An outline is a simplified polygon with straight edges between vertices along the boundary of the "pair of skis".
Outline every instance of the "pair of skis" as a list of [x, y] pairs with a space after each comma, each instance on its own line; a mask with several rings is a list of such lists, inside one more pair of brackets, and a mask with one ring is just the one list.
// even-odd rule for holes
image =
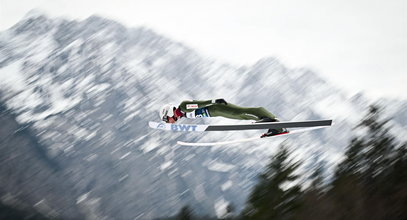
[[[268, 122], [264, 123], [242, 124], [218, 125], [204, 125], [182, 124], [172, 124], [161, 122], [154, 122], [150, 121], [149, 126], [154, 129], [164, 130], [171, 131], [194, 132], [217, 131], [225, 131], [248, 130], [270, 129], [289, 128], [304, 128], [290, 131], [289, 133], [285, 133], [277, 136], [292, 134], [313, 130], [318, 129], [324, 128], [332, 125], [332, 120], [314, 120], [312, 121], [307, 121], [285, 122]], [[249, 138], [231, 141], [218, 142], [206, 143], [194, 143], [178, 141], [177, 143], [180, 145], [191, 146], [210, 146], [231, 144], [252, 141], [262, 138], [258, 136], [258, 137]]]

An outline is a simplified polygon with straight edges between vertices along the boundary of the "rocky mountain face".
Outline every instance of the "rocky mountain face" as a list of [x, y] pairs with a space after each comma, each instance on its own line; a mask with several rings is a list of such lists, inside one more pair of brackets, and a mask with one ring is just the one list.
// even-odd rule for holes
[[[308, 69], [289, 69], [274, 58], [265, 58], [250, 66], [239, 67], [221, 63], [204, 57], [182, 44], [166, 38], [144, 28], [127, 28], [116, 22], [94, 16], [82, 21], [51, 19], [43, 15], [36, 15], [27, 17], [8, 30], [0, 32], [0, 96], [2, 103], [0, 149], [1, 164], [0, 197], [3, 203], [34, 208], [46, 216], [62, 218], [113, 219], [147, 219], [175, 214], [182, 206], [189, 204], [199, 214], [222, 215], [227, 204], [231, 203], [239, 209], [243, 206], [258, 173], [267, 162], [270, 155], [283, 142], [295, 148], [295, 155], [305, 160], [303, 172], [317, 160], [325, 160], [329, 166], [338, 162], [351, 136], [351, 130], [362, 116], [370, 101], [360, 95], [349, 98], [346, 93]], [[177, 103], [187, 99], [208, 99], [224, 98], [229, 102], [244, 106], [262, 106], [270, 110], [282, 120], [309, 120], [327, 118], [334, 119], [335, 124], [332, 128], [294, 135], [290, 135], [288, 139], [281, 137], [244, 144], [219, 147], [183, 147], [175, 145], [177, 140], [204, 142], [226, 140], [259, 135], [259, 131], [235, 132], [220, 132], [191, 134], [155, 131], [148, 128], [148, 120], [158, 120], [158, 108], [165, 103]], [[383, 100], [386, 105], [392, 106], [388, 116], [396, 115], [393, 125], [402, 135], [406, 135], [406, 102]], [[186, 123], [243, 123], [225, 119], [211, 118], [204, 121], [182, 119]]]
[[[6, 205], [24, 210], [29, 210], [33, 213], [40, 212], [52, 219], [61, 215], [71, 219], [85, 218], [80, 213], [80, 209], [76, 204], [75, 189], [71, 189], [71, 183], [65, 179], [66, 172], [64, 173], [56, 160], [47, 156], [46, 148], [40, 144], [36, 136], [32, 134], [28, 128], [20, 125], [15, 121], [15, 117], [4, 105], [0, 105], [0, 144], [1, 148], [0, 161], [0, 186], [1, 204]], [[4, 215], [4, 211], [0, 217]]]

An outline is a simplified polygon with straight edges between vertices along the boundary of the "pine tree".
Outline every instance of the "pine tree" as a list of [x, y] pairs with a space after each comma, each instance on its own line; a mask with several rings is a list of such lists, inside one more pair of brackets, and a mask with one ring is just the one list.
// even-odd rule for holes
[[276, 219], [290, 219], [294, 217], [295, 213], [294, 211], [298, 209], [300, 205], [301, 189], [299, 185], [292, 186], [286, 189], [284, 188], [285, 184], [290, 183], [297, 180], [298, 176], [294, 174], [294, 173], [300, 164], [299, 162], [294, 163], [289, 160], [289, 150], [284, 146], [272, 157], [270, 162], [267, 166], [265, 171], [259, 176], [259, 181], [250, 195], [247, 206], [244, 212], [245, 219], [265, 219], [269, 220]]
[[372, 183], [375, 177], [390, 165], [392, 155], [396, 148], [397, 144], [394, 137], [389, 132], [390, 128], [388, 125], [388, 119], [382, 119], [381, 116], [382, 110], [379, 106], [373, 105], [370, 106], [368, 114], [363, 118], [361, 122], [356, 128], [363, 128], [366, 132], [365, 136], [353, 138], [345, 155], [345, 159], [338, 167], [336, 174], [336, 178], [352, 175], [356, 175], [361, 178], [366, 183]]
[[229, 203], [226, 208], [226, 216], [225, 214], [224, 219], [229, 220], [234, 218], [234, 213], [236, 209], [234, 205], [231, 203]]
[[192, 220], [193, 218], [191, 208], [190, 210], [189, 206], [185, 206], [183, 207], [182, 207], [176, 218], [178, 220]]
[[324, 186], [324, 177], [326, 162], [320, 159], [320, 155], [316, 154], [318, 155], [314, 156], [314, 164], [313, 170], [311, 176], [310, 175], [311, 184], [308, 190], [312, 190], [313, 191], [318, 192], [318, 194], [322, 193]]
[[390, 129], [387, 125], [389, 119], [382, 120], [380, 116], [382, 111], [380, 107], [376, 106], [371, 106], [369, 113], [362, 121], [360, 125], [366, 127], [368, 130], [367, 134], [364, 139], [366, 150], [364, 151], [365, 155], [364, 159], [366, 168], [365, 176], [373, 178], [381, 173], [385, 169], [389, 167], [392, 154], [396, 148], [396, 144], [395, 139], [389, 132]]
[[364, 158], [363, 155], [363, 149], [365, 148], [364, 141], [359, 139], [360, 138], [353, 138], [345, 154], [345, 158], [343, 162], [338, 165], [335, 175], [336, 178], [338, 178], [354, 174], [359, 174], [362, 170]]
[[[393, 187], [398, 185], [397, 181], [390, 181], [397, 173], [393, 172], [395, 161], [402, 156], [396, 153], [398, 148], [396, 139], [389, 132], [388, 119], [382, 119], [382, 109], [375, 105], [371, 105], [368, 113], [357, 127], [359, 129], [364, 129], [365, 133], [363, 136], [354, 138], [351, 142], [345, 154], [345, 160], [340, 163], [336, 171], [332, 189], [330, 190], [329, 195], [334, 200], [336, 212], [338, 219], [394, 219], [395, 215], [392, 210], [394, 205], [401, 205], [397, 201], [389, 202], [389, 198], [397, 194]], [[405, 172], [407, 171], [399, 168], [399, 172]]]
[[407, 142], [397, 148], [392, 160], [392, 164], [389, 169], [388, 169], [383, 172], [381, 185], [383, 197], [386, 197], [385, 202], [386, 200], [387, 211], [386, 216], [389, 219], [407, 219], [407, 187], [406, 189], [407, 183]]

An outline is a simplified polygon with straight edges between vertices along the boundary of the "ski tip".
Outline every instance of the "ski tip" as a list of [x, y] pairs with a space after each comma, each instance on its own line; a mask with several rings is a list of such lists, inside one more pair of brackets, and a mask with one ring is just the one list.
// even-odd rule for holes
[[183, 146], [211, 146], [215, 144], [212, 143], [194, 143], [179, 141], [177, 141], [177, 144]]
[[184, 145], [182, 146], [188, 145], [188, 143], [181, 141], [177, 141], [178, 146], [179, 145]]

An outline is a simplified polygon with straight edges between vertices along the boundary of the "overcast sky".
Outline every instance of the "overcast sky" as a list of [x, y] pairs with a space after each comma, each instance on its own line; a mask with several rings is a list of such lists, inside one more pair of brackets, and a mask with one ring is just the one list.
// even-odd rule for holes
[[74, 0], [0, 0], [0, 30], [5, 30], [17, 22], [29, 11], [35, 8], [40, 9], [52, 17], [61, 16], [69, 18], [83, 19], [93, 14], [97, 14], [117, 20], [129, 27], [146, 26], [175, 40], [180, 41], [195, 49], [205, 56], [213, 57], [234, 64], [252, 64], [263, 57], [272, 56], [279, 58], [287, 67], [309, 67], [339, 86], [347, 89], [352, 93], [365, 90], [371, 97], [380, 97], [407, 98], [407, 0], [401, 0], [233, 0]]

